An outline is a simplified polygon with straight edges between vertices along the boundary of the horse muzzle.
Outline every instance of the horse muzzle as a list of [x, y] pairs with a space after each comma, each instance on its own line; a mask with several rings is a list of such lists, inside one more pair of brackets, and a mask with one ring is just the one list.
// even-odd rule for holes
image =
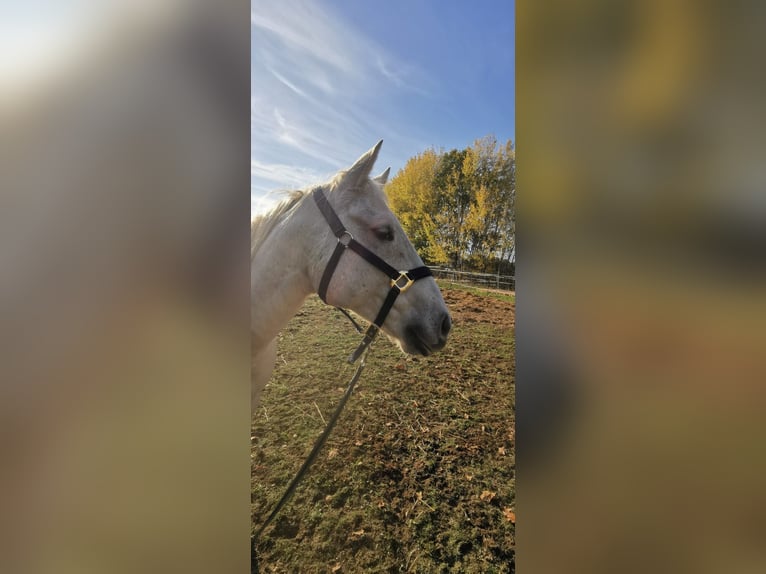
[[418, 354], [424, 356], [428, 356], [433, 353], [442, 349], [446, 344], [447, 340], [452, 324], [451, 318], [447, 312], [444, 312], [437, 322], [438, 327], [435, 329], [430, 328], [420, 323], [411, 324], [406, 328], [402, 342], [402, 346], [404, 351], [410, 354]]

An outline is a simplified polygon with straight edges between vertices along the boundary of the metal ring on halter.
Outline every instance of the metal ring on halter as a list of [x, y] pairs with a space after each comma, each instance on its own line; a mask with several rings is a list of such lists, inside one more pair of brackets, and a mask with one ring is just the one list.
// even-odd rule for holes
[[[345, 230], [344, 230], [340, 236], [338, 236], [338, 242], [342, 245], [347, 248], [351, 242], [352, 241], [354, 240], [353, 236], [349, 231]], [[345, 242], [342, 240], [346, 235], [348, 238]]]
[[[414, 282], [414, 280], [410, 278], [407, 271], [399, 271], [400, 274], [398, 278], [390, 280], [390, 285], [392, 288], [396, 287], [399, 291], [401, 293], [405, 292]], [[405, 281], [403, 285], [399, 284], [402, 279]]]

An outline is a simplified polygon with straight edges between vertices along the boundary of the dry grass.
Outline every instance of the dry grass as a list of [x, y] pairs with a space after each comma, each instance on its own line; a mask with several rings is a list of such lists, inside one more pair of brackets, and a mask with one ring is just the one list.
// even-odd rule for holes
[[[515, 555], [514, 334], [515, 307], [512, 296], [498, 297], [471, 290], [443, 287], [455, 324], [447, 349], [429, 359], [405, 357], [384, 338], [377, 342], [359, 385], [323, 451], [290, 502], [257, 544], [261, 572], [513, 572]], [[281, 334], [277, 370], [253, 419], [252, 464], [252, 508], [254, 525], [264, 519], [305, 457], [339, 399], [354, 369], [344, 361], [359, 339], [344, 317], [312, 297]]]

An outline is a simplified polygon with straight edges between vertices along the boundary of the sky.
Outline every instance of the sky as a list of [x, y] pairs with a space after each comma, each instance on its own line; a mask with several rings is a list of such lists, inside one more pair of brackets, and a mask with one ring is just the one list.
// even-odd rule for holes
[[334, 173], [349, 166], [380, 139], [384, 141], [374, 172], [379, 173], [389, 166], [396, 175], [409, 158], [431, 147], [438, 149], [466, 148], [478, 138], [493, 133], [500, 142], [515, 140], [515, 4], [514, 0], [438, 1], [387, 0], [383, 2], [345, 0], [251, 0], [251, 214], [265, 210], [280, 198], [272, 191], [299, 188], [327, 181]]

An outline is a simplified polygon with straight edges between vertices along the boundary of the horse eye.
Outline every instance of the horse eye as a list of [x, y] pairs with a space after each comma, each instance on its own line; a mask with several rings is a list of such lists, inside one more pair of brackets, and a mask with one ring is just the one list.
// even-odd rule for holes
[[374, 230], [375, 234], [378, 239], [382, 241], [386, 241], [390, 242], [393, 241], [394, 237], [393, 231], [391, 227], [387, 226]]

